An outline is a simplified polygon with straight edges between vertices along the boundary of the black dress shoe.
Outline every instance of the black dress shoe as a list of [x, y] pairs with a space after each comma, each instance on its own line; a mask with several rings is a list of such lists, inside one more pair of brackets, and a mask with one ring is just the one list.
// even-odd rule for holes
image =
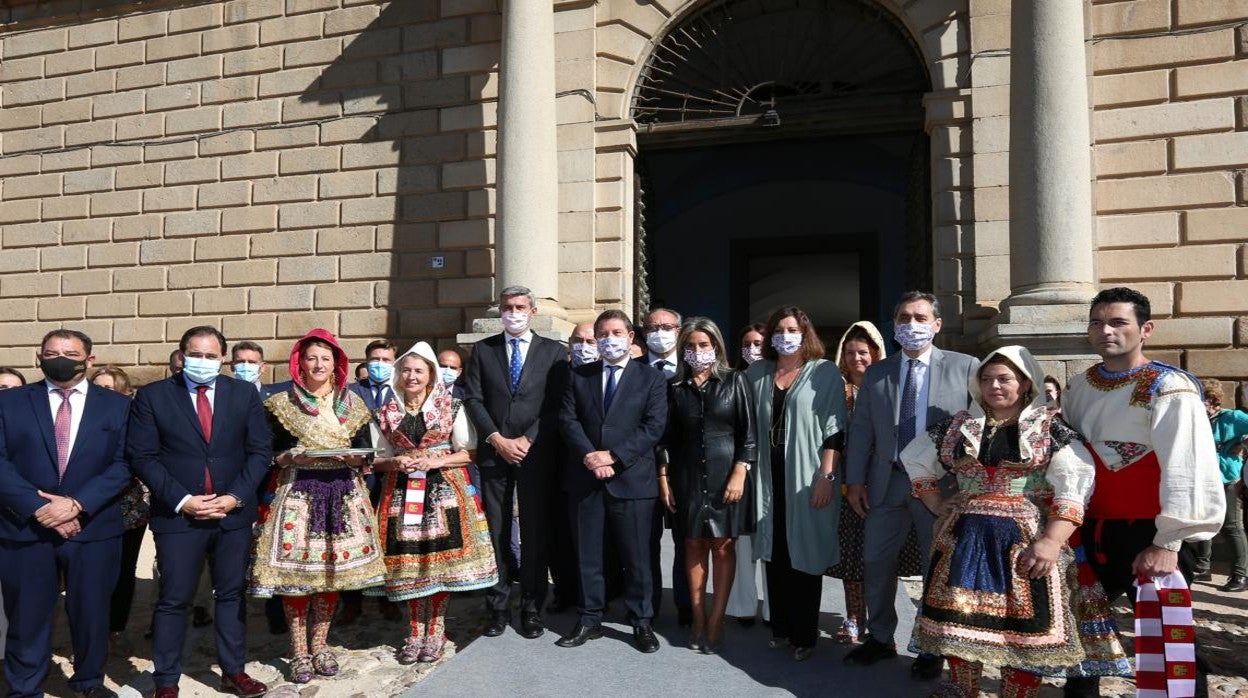
[[843, 659], [845, 663], [863, 666], [869, 666], [881, 660], [893, 658], [898, 656], [894, 645], [881, 643], [872, 637], [868, 636], [863, 643], [849, 652]]
[[643, 653], [653, 653], [659, 650], [659, 643], [651, 627], [647, 626], [634, 626], [633, 636], [636, 647]]
[[540, 637], [544, 632], [544, 625], [540, 615], [535, 611], [527, 611], [522, 613], [521, 618], [521, 630], [520, 634], [527, 639], [534, 639]]
[[1212, 581], [1212, 574], [1207, 571], [1203, 572], [1197, 572], [1193, 573], [1193, 581]]
[[1219, 591], [1226, 592], [1240, 592], [1248, 590], [1248, 578], [1236, 575], [1232, 575], [1224, 586], [1219, 587]]
[[504, 633], [510, 622], [510, 617], [508, 614], [495, 612], [491, 616], [483, 633], [487, 637], [497, 637]]
[[97, 685], [80, 692], [75, 692], [75, 696], [79, 698], [117, 698], [118, 694], [102, 685]]
[[578, 623], [571, 634], [562, 638], [555, 643], [558, 646], [568, 648], [583, 646], [586, 642], [603, 637], [604, 632], [601, 626], [594, 626], [590, 627]]
[[678, 625], [681, 627], [691, 627], [693, 622], [693, 613], [691, 608], [678, 608]]
[[943, 670], [944, 660], [942, 656], [924, 653], [920, 653], [911, 665], [911, 678], [918, 680], [930, 680], [939, 678], [942, 674]]

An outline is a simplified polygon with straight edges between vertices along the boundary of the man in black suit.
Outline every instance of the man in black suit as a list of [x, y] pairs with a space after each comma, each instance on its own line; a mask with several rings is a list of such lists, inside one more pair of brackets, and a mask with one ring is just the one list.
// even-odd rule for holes
[[536, 335], [528, 326], [537, 309], [534, 295], [527, 287], [512, 286], [501, 290], [499, 309], [505, 332], [479, 341], [474, 347], [465, 375], [466, 389], [465, 407], [480, 436], [477, 454], [483, 500], [499, 573], [498, 583], [487, 592], [486, 604], [491, 616], [484, 634], [491, 637], [501, 635], [510, 621], [510, 578], [508, 554], [512, 530], [513, 492], [518, 496], [522, 552], [520, 563], [521, 607], [521, 635], [532, 640], [545, 632], [541, 612], [547, 593], [547, 542], [552, 524], [547, 497], [557, 484], [557, 420], [560, 392], [549, 387], [556, 368], [567, 359], [563, 343]]
[[570, 457], [565, 478], [573, 518], [581, 582], [578, 623], [572, 633], [556, 643], [564, 647], [576, 647], [603, 635], [601, 624], [605, 602], [603, 531], [609, 529], [619, 550], [625, 571], [625, 601], [634, 630], [634, 642], [643, 653], [657, 652], [659, 645], [650, 625], [653, 613], [649, 543], [658, 492], [654, 452], [666, 426], [667, 408], [666, 381], [662, 373], [628, 357], [634, 335], [632, 323], [621, 310], [608, 310], [599, 315], [594, 325], [602, 359], [572, 369], [558, 421]]
[[251, 529], [257, 517], [256, 493], [272, 461], [272, 437], [258, 392], [251, 385], [218, 373], [227, 350], [225, 337], [213, 327], [199, 326], [186, 330], [179, 344], [184, 366], [181, 372], [138, 390], [128, 424], [127, 455], [132, 467], [152, 492], [151, 527], [155, 539], [160, 577], [159, 597], [153, 613], [153, 655], [156, 698], [177, 698], [187, 613], [204, 559], [210, 559], [215, 603], [217, 655], [222, 669], [222, 692], [245, 696], [262, 696], [268, 688], [245, 673], [245, 607], [243, 595], [252, 543]]

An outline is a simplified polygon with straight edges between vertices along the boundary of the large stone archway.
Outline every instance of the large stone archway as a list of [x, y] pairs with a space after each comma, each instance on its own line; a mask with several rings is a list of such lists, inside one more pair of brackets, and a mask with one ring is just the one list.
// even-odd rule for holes
[[[607, 306], [633, 309], [634, 211], [633, 172], [639, 126], [632, 114], [632, 101], [646, 63], [666, 35], [711, 2], [704, 0], [605, 0], [591, 7], [569, 6], [556, 12], [557, 84], [560, 112], [560, 292], [573, 320]], [[996, 303], [1008, 296], [1008, 252], [1006, 154], [1008, 147], [1008, 59], [990, 52], [1009, 45], [1009, 14], [978, 16], [974, 49], [980, 53], [972, 64], [972, 34], [966, 0], [877, 1], [873, 4], [909, 31], [930, 76], [930, 90], [922, 96], [923, 126], [931, 139], [930, 168], [933, 285], [947, 308], [946, 328], [952, 334], [974, 335], [995, 312]], [[983, 167], [972, 167], [972, 152]], [[971, 171], [980, 173], [979, 181], [972, 180]]]

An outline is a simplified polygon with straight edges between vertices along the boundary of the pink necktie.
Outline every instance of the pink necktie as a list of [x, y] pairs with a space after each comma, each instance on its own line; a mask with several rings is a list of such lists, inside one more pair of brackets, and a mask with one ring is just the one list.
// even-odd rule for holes
[[70, 401], [70, 397], [74, 391], [70, 389], [55, 389], [54, 392], [60, 395], [62, 399], [55, 417], [54, 430], [57, 454], [58, 482], [62, 480], [66, 470], [70, 448], [72, 413], [72, 407]]

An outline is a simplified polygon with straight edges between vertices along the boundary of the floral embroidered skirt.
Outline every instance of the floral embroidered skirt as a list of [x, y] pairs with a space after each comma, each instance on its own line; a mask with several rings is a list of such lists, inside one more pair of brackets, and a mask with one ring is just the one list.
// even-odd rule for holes
[[1132, 675], [1131, 667], [1118, 638], [1105, 595], [1094, 575], [1070, 548], [1064, 548], [1055, 569], [1037, 580], [1016, 572], [1017, 557], [1041, 535], [1041, 518], [1033, 503], [1019, 495], [990, 494], [958, 497], [952, 513], [938, 521], [920, 616], [915, 630], [922, 651], [1052, 676]]
[[[407, 489], [407, 475], [393, 472], [385, 474], [380, 508], [380, 530], [384, 553], [385, 574], [384, 595], [392, 601], [401, 601], [442, 592], [466, 591], [493, 586], [497, 581], [497, 571], [487, 523], [477, 489], [471, 484], [466, 466], [429, 470], [425, 488], [423, 513], [418, 523], [404, 524], [404, 496]], [[375, 590], [369, 594], [381, 594]]]
[[249, 594], [264, 598], [277, 595], [300, 596], [326, 592], [363, 589], [382, 585], [385, 574], [374, 515], [367, 489], [357, 471], [340, 465], [328, 468], [292, 467], [280, 471], [274, 499], [257, 538]]

